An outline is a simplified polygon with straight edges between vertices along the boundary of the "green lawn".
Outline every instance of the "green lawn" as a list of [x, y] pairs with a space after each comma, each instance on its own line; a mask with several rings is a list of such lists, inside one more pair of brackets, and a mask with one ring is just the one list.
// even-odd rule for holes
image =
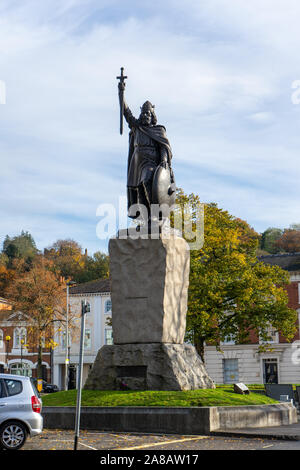
[[[233, 392], [233, 387], [229, 385], [215, 388], [217, 389], [205, 389], [189, 391], [98, 391], [82, 390], [82, 406], [128, 406], [181, 407], [214, 406], [231, 406], [254, 405], [278, 403], [276, 401], [264, 395], [256, 393], [251, 393], [248, 395], [240, 395]], [[76, 390], [68, 390], [42, 396], [43, 406], [76, 406], [76, 398], [77, 394]]]

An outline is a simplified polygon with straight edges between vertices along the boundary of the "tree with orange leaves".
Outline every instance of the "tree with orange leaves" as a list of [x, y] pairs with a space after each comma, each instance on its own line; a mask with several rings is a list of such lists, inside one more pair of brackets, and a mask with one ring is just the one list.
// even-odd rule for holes
[[276, 242], [276, 246], [281, 250], [285, 252], [290, 253], [300, 252], [300, 230], [298, 229], [285, 229], [283, 234], [282, 235]]
[[45, 342], [49, 342], [52, 338], [55, 324], [59, 325], [63, 325], [65, 321], [66, 300], [65, 283], [61, 278], [59, 279], [52, 271], [52, 263], [41, 255], [35, 258], [29, 271], [21, 273], [13, 279], [6, 291], [6, 296], [12, 304], [14, 309], [22, 312], [28, 317], [29, 329], [29, 340], [30, 346], [37, 347], [38, 355], [38, 368], [37, 366], [38, 377], [42, 378], [42, 353]]

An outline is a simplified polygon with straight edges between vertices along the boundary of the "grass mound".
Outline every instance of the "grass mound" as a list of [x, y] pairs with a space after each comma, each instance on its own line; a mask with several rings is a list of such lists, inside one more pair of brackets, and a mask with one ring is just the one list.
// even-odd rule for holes
[[[82, 406], [112, 407], [121, 406], [135, 406], [158, 407], [188, 407], [211, 406], [236, 406], [270, 404], [277, 403], [276, 401], [264, 395], [256, 393], [251, 393], [248, 395], [240, 395], [233, 392], [232, 386], [225, 386], [214, 389], [206, 389], [187, 391], [100, 391], [82, 390]], [[68, 390], [42, 396], [43, 406], [76, 406], [76, 402], [77, 390]]]

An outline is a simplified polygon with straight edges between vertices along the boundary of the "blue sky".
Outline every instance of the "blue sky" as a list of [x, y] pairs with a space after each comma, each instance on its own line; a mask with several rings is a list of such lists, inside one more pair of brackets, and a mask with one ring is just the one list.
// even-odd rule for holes
[[118, 197], [126, 195], [127, 128], [120, 137], [116, 76], [123, 65], [127, 74], [126, 99], [134, 114], [138, 115], [141, 104], [147, 99], [155, 104], [159, 123], [165, 124], [174, 155], [173, 164], [177, 184], [187, 193], [194, 192], [205, 202], [214, 202], [234, 215], [244, 219], [260, 233], [270, 226], [285, 227], [300, 221], [299, 198], [300, 164], [300, 106], [291, 102], [293, 81], [300, 79], [299, 44], [300, 3], [294, 0], [253, 0], [247, 3], [243, 0], [127, 1], [99, 0], [2, 0], [0, 4], [0, 78], [6, 85], [6, 105], [0, 105], [0, 158], [1, 168], [0, 243], [8, 233], [10, 237], [28, 229], [41, 250], [59, 238], [73, 238], [91, 253], [107, 249], [107, 242], [97, 238], [96, 227], [99, 220], [95, 213], [100, 204], [117, 203]]

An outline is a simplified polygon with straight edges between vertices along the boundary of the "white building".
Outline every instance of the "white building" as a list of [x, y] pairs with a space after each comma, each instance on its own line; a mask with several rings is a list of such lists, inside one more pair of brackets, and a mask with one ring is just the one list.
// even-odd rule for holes
[[300, 253], [295, 253], [291, 254], [279, 254], [260, 257], [260, 260], [268, 264], [279, 266], [289, 272], [291, 283], [286, 287], [289, 299], [289, 307], [295, 309], [298, 313], [298, 319], [296, 324], [297, 330], [295, 336], [291, 342], [288, 342], [281, 334], [270, 327], [270, 335], [273, 341], [269, 341], [270, 347], [270, 351], [261, 353], [259, 352], [260, 340], [254, 332], [250, 332], [250, 344], [235, 344], [230, 341], [221, 345], [222, 352], [218, 352], [214, 346], [205, 345], [205, 365], [209, 375], [217, 384], [242, 382], [247, 384], [278, 383], [300, 383], [300, 337], [299, 333], [300, 329]]
[[[109, 280], [95, 280], [78, 285], [70, 288], [70, 317], [75, 314], [76, 318], [76, 330], [71, 331], [69, 337], [69, 388], [76, 388], [79, 357], [80, 329], [81, 321], [81, 302], [85, 300], [90, 304], [90, 312], [86, 314], [84, 356], [83, 367], [83, 385], [93, 364], [99, 349], [105, 344], [112, 344], [112, 329], [110, 325], [111, 313], [110, 286]], [[65, 375], [66, 351], [66, 331], [56, 331], [55, 340], [58, 344], [53, 353], [53, 383], [57, 384], [60, 389], [64, 389]]]

